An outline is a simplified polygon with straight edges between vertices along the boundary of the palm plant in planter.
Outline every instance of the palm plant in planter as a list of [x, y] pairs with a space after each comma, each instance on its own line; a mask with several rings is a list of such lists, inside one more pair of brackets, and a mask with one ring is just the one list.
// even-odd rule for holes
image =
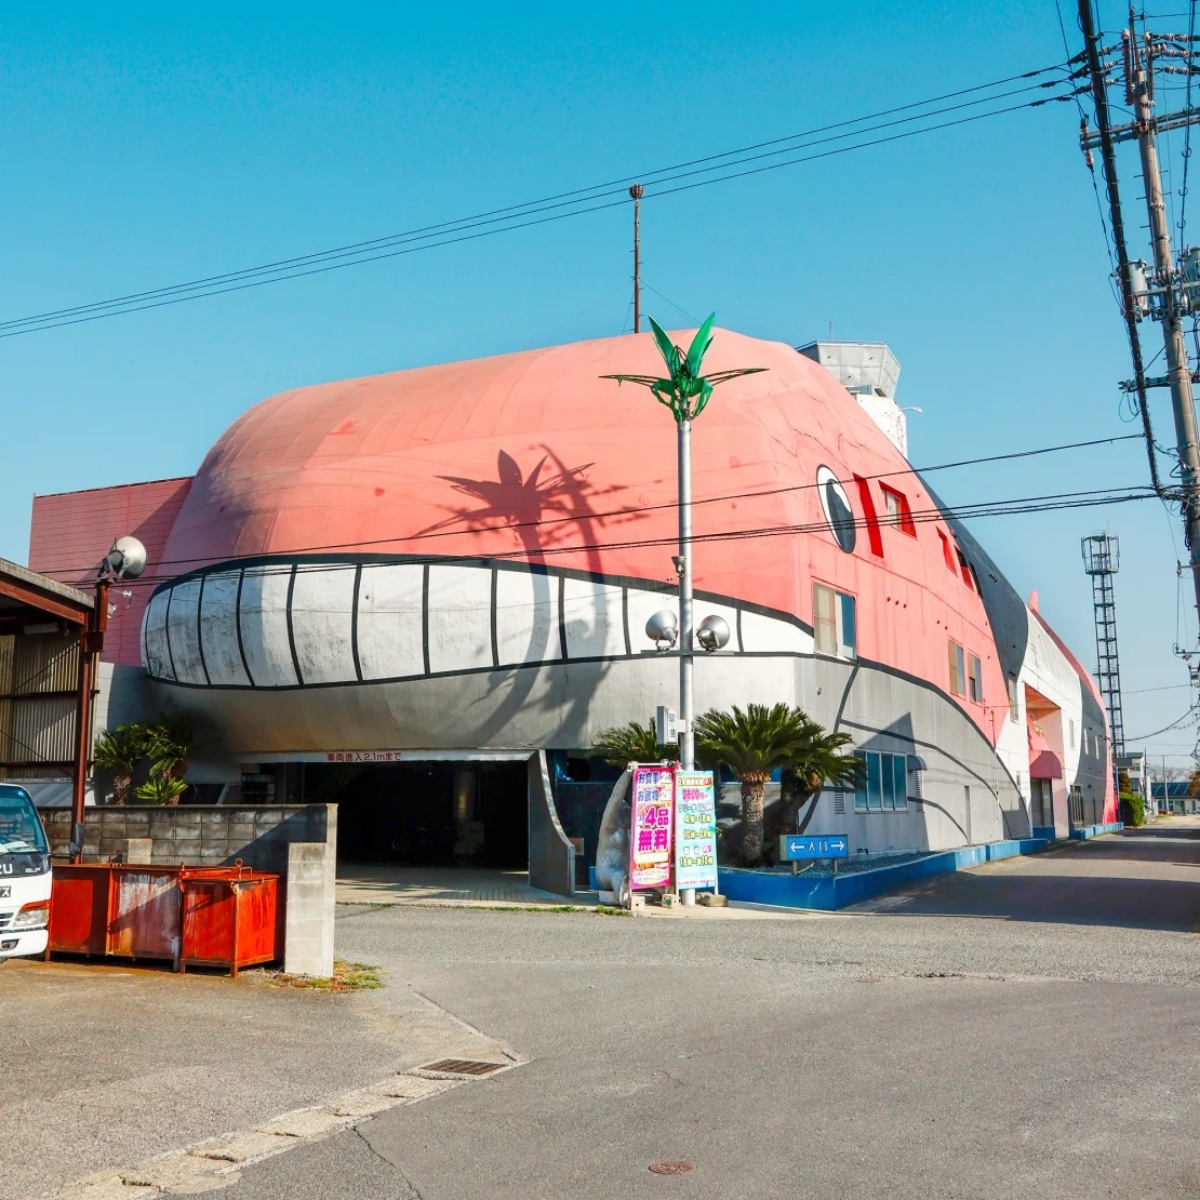
[[632, 763], [651, 763], [678, 758], [678, 747], [675, 743], [667, 744], [658, 743], [654, 720], [644, 726], [635, 721], [630, 721], [626, 725], [605, 730], [598, 735], [593, 744], [593, 751], [602, 754], [609, 765], [624, 768]]
[[744, 831], [741, 856], [745, 865], [759, 865], [763, 855], [763, 810], [765, 786], [774, 771], [800, 761], [813, 738], [808, 727], [813, 724], [801, 710], [781, 703], [769, 707], [751, 703], [745, 711], [734, 705], [729, 713], [711, 709], [695, 720], [697, 755], [712, 765], [725, 764], [740, 782]]
[[132, 775], [138, 764], [148, 754], [148, 739], [145, 727], [135, 724], [127, 724], [102, 732], [96, 739], [93, 751], [95, 764], [113, 773], [113, 804], [120, 805], [127, 801], [132, 781]]

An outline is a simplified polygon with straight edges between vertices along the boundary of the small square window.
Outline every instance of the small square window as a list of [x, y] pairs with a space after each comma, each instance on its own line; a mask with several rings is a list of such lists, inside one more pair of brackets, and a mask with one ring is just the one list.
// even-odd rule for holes
[[982, 677], [981, 659], [971, 654], [968, 658], [968, 666], [967, 677], [968, 687], [967, 692], [970, 699], [978, 703], [983, 702]]
[[856, 658], [857, 633], [856, 628], [856, 610], [854, 597], [843, 593], [838, 593], [839, 609], [838, 652], [840, 656], [852, 660]]
[[965, 691], [965, 670], [964, 651], [962, 646], [953, 641], [949, 641], [949, 659], [950, 689], [953, 695], [963, 695]]
[[879, 812], [902, 812], [908, 810], [908, 776], [906, 755], [869, 751], [856, 751], [856, 756], [863, 760], [866, 766], [865, 776], [862, 787], [855, 793], [855, 813]]
[[814, 626], [814, 643], [816, 652], [853, 660], [857, 654], [857, 626], [855, 600], [853, 596], [836, 591], [824, 584], [814, 583], [813, 592]]
[[814, 632], [815, 648], [818, 653], [833, 655], [837, 653], [837, 625], [836, 594], [833, 589], [821, 584], [814, 584], [813, 590], [814, 606]]
[[897, 811], [906, 811], [908, 806], [908, 780], [907, 755], [892, 755], [892, 767], [895, 780], [895, 807]]

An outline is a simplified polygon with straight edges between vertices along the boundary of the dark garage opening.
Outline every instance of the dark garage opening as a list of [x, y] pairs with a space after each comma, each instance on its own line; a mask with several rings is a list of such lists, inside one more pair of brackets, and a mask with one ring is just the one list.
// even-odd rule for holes
[[338, 804], [338, 859], [345, 863], [382, 863], [407, 866], [456, 866], [519, 870], [528, 868], [528, 779], [526, 762], [436, 762], [394, 764], [304, 763], [303, 794], [306, 801]]

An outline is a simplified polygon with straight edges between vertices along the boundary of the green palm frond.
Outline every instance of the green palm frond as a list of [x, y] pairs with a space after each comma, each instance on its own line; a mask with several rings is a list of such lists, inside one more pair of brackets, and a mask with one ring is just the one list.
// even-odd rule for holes
[[592, 751], [602, 754], [609, 765], [623, 768], [632, 763], [651, 763], [678, 758], [678, 747], [675, 743], [663, 744], [658, 742], [654, 720], [644, 726], [635, 721], [630, 721], [626, 725], [605, 730], [598, 735], [593, 744]]
[[693, 377], [699, 376], [703, 359], [712, 343], [711, 330], [716, 317], [714, 311], [699, 328], [689, 349], [686, 360], [688, 371]]
[[148, 753], [148, 735], [144, 725], [126, 724], [103, 732], [95, 739], [93, 757], [96, 764], [107, 770], [129, 774]]
[[174, 804], [187, 789], [188, 785], [181, 779], [171, 775], [153, 775], [148, 781], [135, 789], [136, 796], [141, 799], [160, 804]]
[[703, 360], [714, 339], [711, 332], [715, 317], [714, 311], [698, 329], [687, 353], [671, 342], [669, 336], [653, 318], [649, 318], [657, 345], [671, 378], [663, 378], [647, 375], [621, 374], [605, 375], [600, 378], [634, 383], [648, 388], [659, 402], [671, 410], [677, 422], [689, 421], [698, 416], [708, 404], [715, 386], [737, 377], [761, 372], [766, 368], [745, 368], [719, 371], [707, 377], [700, 374]]
[[768, 776], [777, 769], [793, 770], [814, 791], [826, 782], [839, 786], [858, 786], [866, 766], [861, 759], [843, 751], [853, 743], [850, 735], [840, 732], [830, 733], [799, 709], [780, 703], [770, 707], [757, 704], [749, 704], [745, 711], [735, 706], [728, 712], [710, 710], [696, 720], [697, 751], [710, 763], [723, 763], [740, 778], [748, 776]]
[[670, 374], [674, 378], [679, 374], [683, 356], [679, 347], [674, 346], [666, 332], [652, 317], [648, 317], [658, 347]]

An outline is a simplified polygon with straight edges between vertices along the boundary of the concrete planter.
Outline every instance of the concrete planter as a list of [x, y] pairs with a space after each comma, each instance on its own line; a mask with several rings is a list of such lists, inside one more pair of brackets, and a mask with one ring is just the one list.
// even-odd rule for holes
[[930, 854], [925, 857], [896, 865], [832, 876], [812, 877], [747, 869], [722, 867], [719, 871], [720, 891], [732, 900], [788, 907], [835, 911], [927, 877], [971, 868], [1013, 856], [1038, 852], [1052, 843], [1040, 838], [1003, 841]]

